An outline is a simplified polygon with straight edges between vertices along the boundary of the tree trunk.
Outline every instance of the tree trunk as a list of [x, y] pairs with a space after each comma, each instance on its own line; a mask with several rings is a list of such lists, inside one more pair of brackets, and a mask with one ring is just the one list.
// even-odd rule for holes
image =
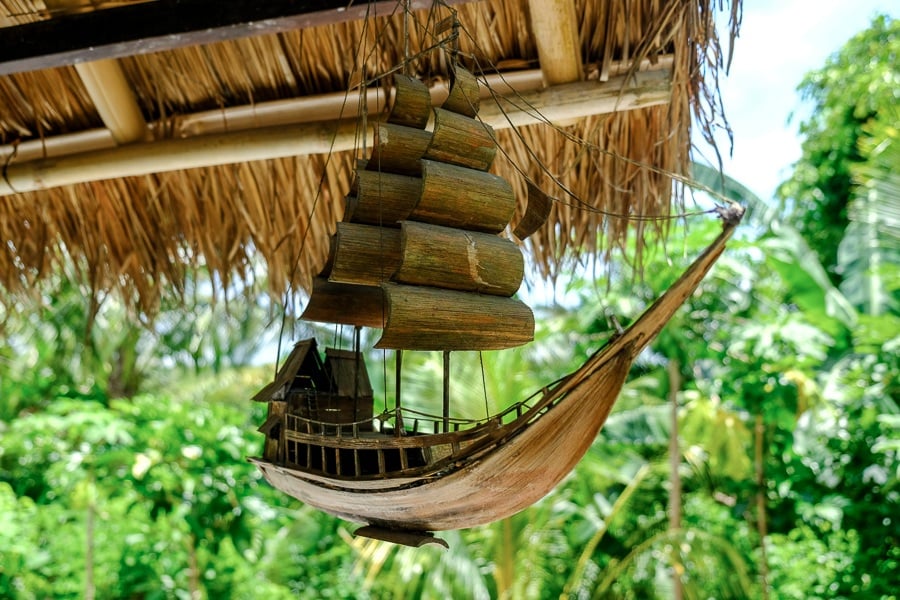
[[201, 600], [203, 597], [200, 585], [200, 575], [196, 549], [196, 542], [193, 533], [188, 533], [186, 540], [189, 558], [189, 590], [191, 600]]
[[755, 476], [757, 488], [756, 500], [757, 510], [757, 528], [760, 541], [760, 560], [759, 569], [763, 600], [768, 600], [769, 596], [768, 581], [768, 569], [766, 545], [767, 535], [767, 524], [764, 461], [765, 424], [761, 413], [756, 415], [754, 432]]
[[[678, 434], [678, 394], [681, 385], [680, 362], [675, 358], [669, 360], [667, 368], [669, 387], [669, 399], [671, 410], [671, 422], [669, 451], [670, 459], [670, 471], [669, 526], [671, 531], [681, 530], [682, 522], [682, 489], [679, 470], [680, 464], [680, 454]], [[673, 550], [673, 600], [683, 600], [683, 590], [681, 578], [684, 569], [679, 557], [679, 551]]]
[[94, 572], [94, 535], [96, 509], [95, 502], [95, 487], [93, 475], [91, 475], [88, 482], [87, 493], [86, 520], [85, 574], [85, 600], [93, 600], [96, 594]]
[[513, 531], [513, 526], [511, 518], [505, 518], [499, 524], [501, 529], [503, 542], [497, 546], [498, 555], [494, 567], [494, 575], [498, 600], [507, 600], [513, 598], [513, 587], [515, 564], [515, 543]]

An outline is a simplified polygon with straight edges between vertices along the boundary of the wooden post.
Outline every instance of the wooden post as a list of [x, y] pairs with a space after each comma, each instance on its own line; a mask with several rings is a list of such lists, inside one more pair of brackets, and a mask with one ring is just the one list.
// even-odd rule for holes
[[450, 351], [445, 350], [443, 353], [443, 407], [442, 411], [443, 419], [443, 430], [445, 433], [449, 432], [449, 421], [450, 401], [449, 397], [450, 385]]
[[399, 432], [401, 430], [403, 425], [402, 419], [401, 388], [401, 375], [403, 350], [399, 348], [396, 352], [395, 387], [395, 399], [396, 421], [396, 427]]

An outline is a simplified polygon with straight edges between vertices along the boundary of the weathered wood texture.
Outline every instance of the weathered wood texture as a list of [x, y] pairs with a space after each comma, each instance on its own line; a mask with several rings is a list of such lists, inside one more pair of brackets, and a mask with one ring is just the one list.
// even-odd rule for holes
[[488, 294], [505, 297], [511, 296], [518, 290], [524, 275], [524, 258], [518, 246], [509, 240], [493, 235], [406, 221], [401, 226], [400, 265], [393, 277], [395, 282]]
[[488, 125], [472, 118], [436, 107], [434, 129], [430, 144], [423, 157], [483, 171], [490, 169], [497, 150], [493, 129]]
[[521, 345], [533, 340], [534, 320], [531, 308], [516, 299], [468, 293], [427, 287], [384, 284], [386, 316], [384, 332], [375, 347], [414, 350], [495, 350]]
[[366, 170], [413, 175], [419, 175], [421, 168], [419, 162], [430, 144], [433, 133], [413, 128], [386, 123], [376, 123], [374, 127], [375, 134], [373, 151]]
[[331, 254], [331, 266], [328, 276], [329, 282], [373, 286], [389, 280], [400, 265], [400, 230], [383, 227], [351, 223], [338, 223], [336, 232], [333, 238], [333, 246]]
[[480, 91], [478, 81], [472, 73], [460, 65], [455, 65], [451, 71], [452, 80], [449, 95], [440, 108], [474, 118], [478, 113], [480, 101]]
[[[346, 0], [231, 0], [156, 0], [148, 2], [64, 16], [0, 29], [0, 75], [61, 66], [108, 58], [115, 58], [288, 31], [316, 26], [364, 19], [370, 14], [387, 14], [396, 8], [396, 0], [369, 2]], [[432, 7], [432, 0], [412, 0], [409, 8], [416, 10]], [[451, 0], [446, 4], [455, 4], [462, 0]]]
[[269, 401], [268, 406], [268, 417], [266, 423], [268, 425], [272, 425], [276, 428], [276, 432], [269, 429], [262, 432], [266, 434], [264, 446], [264, 457], [268, 460], [273, 461], [277, 460], [281, 457], [280, 450], [280, 444], [283, 436], [276, 425], [282, 421], [287, 408], [287, 403], [283, 401]]
[[402, 74], [396, 73], [394, 77], [395, 92], [394, 101], [387, 120], [388, 123], [419, 129], [425, 129], [432, 111], [432, 101], [429, 89], [422, 81]]
[[[367, 370], [361, 354], [355, 351], [332, 348], [326, 348], [325, 368], [332, 380], [337, 394], [341, 396], [356, 397], [365, 397], [371, 400], [373, 392]], [[367, 419], [372, 417], [370, 404]]]
[[350, 210], [345, 216], [345, 220], [375, 225], [395, 226], [398, 222], [407, 218], [415, 207], [422, 193], [422, 178], [385, 172], [360, 170], [357, 174], [357, 197], [348, 203]]
[[519, 220], [513, 232], [518, 239], [524, 240], [540, 228], [546, 221], [549, 216], [552, 206], [553, 200], [530, 180], [526, 180], [527, 190], [527, 201], [526, 208], [522, 216]]
[[381, 287], [333, 283], [321, 278], [315, 278], [311, 295], [305, 310], [301, 315], [302, 320], [378, 328], [384, 327], [383, 293]]
[[410, 215], [411, 219], [433, 224], [491, 233], [499, 233], [507, 226], [514, 213], [516, 201], [512, 187], [506, 180], [496, 175], [434, 161], [422, 160], [422, 192], [420, 200]]
[[[318, 372], [321, 361], [316, 350], [316, 342], [312, 337], [297, 342], [277, 374], [275, 379], [259, 391], [251, 400], [258, 402], [267, 402], [274, 399], [283, 400], [285, 392], [293, 381], [295, 373], [302, 369], [308, 372]], [[324, 378], [312, 380], [315, 387], [325, 387], [327, 383]]]

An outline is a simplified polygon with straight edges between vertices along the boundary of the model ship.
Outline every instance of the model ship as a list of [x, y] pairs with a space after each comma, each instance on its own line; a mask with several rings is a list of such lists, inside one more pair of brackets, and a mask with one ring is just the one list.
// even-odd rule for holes
[[[365, 525], [355, 533], [411, 545], [442, 541], [431, 532], [477, 526], [512, 515], [544, 497], [582, 458], [609, 414], [632, 363], [697, 286], [719, 255], [741, 215], [723, 210], [724, 230], [678, 281], [636, 321], [586, 360], [580, 368], [488, 419], [464, 420], [452, 417], [446, 367], [443, 398], [435, 398], [433, 415], [405, 408], [399, 385], [402, 351], [443, 351], [446, 362], [450, 351], [507, 349], [532, 341], [535, 321], [531, 309], [514, 297], [523, 279], [524, 261], [517, 243], [500, 235], [509, 226], [517, 202], [510, 183], [488, 172], [497, 150], [491, 128], [477, 119], [479, 91], [475, 76], [455, 66], [449, 96], [440, 108], [433, 108], [428, 88], [421, 81], [395, 74], [395, 98], [388, 119], [375, 125], [375, 143], [369, 158], [358, 165], [344, 217], [333, 236], [327, 264], [314, 284], [303, 319], [382, 330], [376, 348], [396, 350], [398, 374], [393, 409], [375, 415], [372, 389], [361, 350], [320, 350], [313, 338], [297, 343], [273, 381], [253, 398], [268, 403], [268, 418], [259, 430], [266, 435], [263, 458], [253, 459], [272, 486], [332, 515]], [[513, 233], [520, 240], [538, 228], [549, 211], [549, 198], [531, 185], [527, 210]]]

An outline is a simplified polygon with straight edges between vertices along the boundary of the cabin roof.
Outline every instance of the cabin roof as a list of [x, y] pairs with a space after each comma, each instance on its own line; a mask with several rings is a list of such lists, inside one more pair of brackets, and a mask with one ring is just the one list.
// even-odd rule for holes
[[307, 361], [308, 356], [312, 362], [311, 366], [316, 370], [320, 369], [317, 347], [315, 339], [311, 338], [297, 342], [272, 381], [259, 391], [251, 400], [258, 402], [267, 402], [274, 399], [283, 399], [283, 392], [291, 383], [305, 364], [310, 365]]
[[[430, 9], [430, 1], [410, 0], [416, 11], [408, 22], [395, 2], [229, 0], [227, 10], [212, 0], [0, 0], [0, 158], [5, 162], [0, 187], [0, 288], [25, 298], [62, 275], [95, 294], [116, 289], [130, 306], [152, 315], [164, 299], [178, 301], [192, 272], [210, 272], [223, 283], [264, 281], [268, 292], [281, 301], [286, 290], [305, 291], [323, 264], [360, 149], [351, 147], [359, 97], [343, 92], [361, 77], [356, 66], [364, 53], [367, 73], [382, 73], [402, 62], [407, 38], [413, 57], [429, 42], [421, 23], [434, 30], [451, 8]], [[673, 179], [689, 169], [692, 119], [708, 134], [719, 115], [716, 85], [737, 26], [719, 38], [715, 26], [718, 3], [711, 0], [637, 1], [575, 0], [573, 12], [553, 11], [551, 0], [446, 1], [459, 18], [459, 57], [472, 71], [491, 78], [498, 92], [518, 100], [520, 125], [513, 130], [490, 99], [481, 104], [493, 116], [501, 153], [492, 170], [510, 180], [523, 204], [527, 177], [557, 199], [548, 222], [524, 244], [541, 275], [554, 276], [578, 253], [604, 251], [623, 245], [630, 236], [643, 239], [648, 226], [609, 215], [656, 217], [672, 211]], [[433, 52], [412, 62], [413, 73], [438, 91], [447, 80], [447, 55]], [[339, 120], [348, 119], [350, 143], [328, 152]], [[384, 108], [373, 86], [367, 118], [375, 118]], [[739, 23], [740, 0], [730, 0], [723, 8]], [[535, 111], [553, 115], [553, 127], [535, 117]]]

